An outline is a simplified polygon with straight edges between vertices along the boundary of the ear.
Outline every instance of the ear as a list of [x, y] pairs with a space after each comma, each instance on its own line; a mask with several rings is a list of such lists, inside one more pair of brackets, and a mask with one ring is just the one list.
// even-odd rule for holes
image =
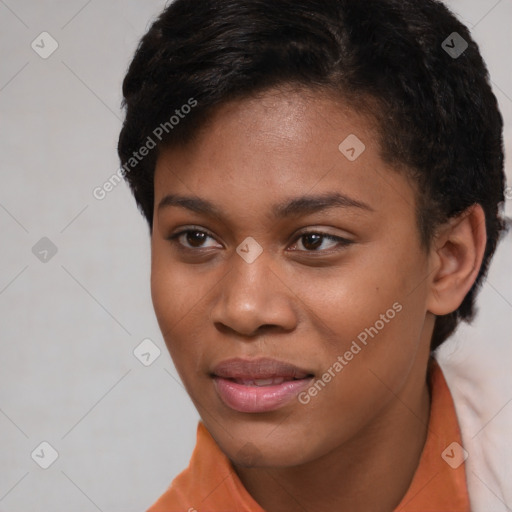
[[460, 305], [477, 278], [483, 259], [487, 238], [485, 223], [485, 214], [480, 204], [475, 204], [456, 217], [450, 220], [439, 229], [433, 242], [431, 252], [429, 256], [431, 272], [430, 288], [427, 299], [427, 310], [436, 315], [446, 315], [456, 310]]

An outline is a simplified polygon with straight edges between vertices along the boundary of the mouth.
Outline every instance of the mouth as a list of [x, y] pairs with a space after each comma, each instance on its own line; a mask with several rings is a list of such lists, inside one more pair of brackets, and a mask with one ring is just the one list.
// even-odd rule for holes
[[288, 378], [282, 377], [271, 377], [263, 379], [254, 379], [242, 378], [244, 379], [236, 378], [227, 379], [237, 384], [248, 386], [255, 386], [262, 387], [282, 384], [284, 382], [288, 382], [296, 380], [301, 380], [306, 377], [293, 378], [293, 379]]
[[282, 361], [265, 358], [251, 360], [236, 358], [221, 362], [213, 370], [210, 376], [214, 379], [215, 388], [221, 400], [230, 408], [236, 411], [249, 413], [268, 412], [281, 408], [288, 403], [302, 390], [308, 387], [314, 376], [310, 371]]

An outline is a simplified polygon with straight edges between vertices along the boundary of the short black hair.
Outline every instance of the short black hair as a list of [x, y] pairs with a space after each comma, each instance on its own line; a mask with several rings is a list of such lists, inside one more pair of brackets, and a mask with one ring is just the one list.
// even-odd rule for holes
[[[429, 247], [438, 226], [478, 202], [485, 212], [487, 236], [484, 258], [476, 281], [457, 310], [447, 315], [437, 317], [431, 344], [432, 351], [452, 334], [460, 320], [471, 321], [475, 313], [475, 298], [505, 225], [500, 210], [503, 205], [505, 181], [503, 166], [502, 118], [490, 84], [487, 68], [468, 30], [442, 2], [432, 0], [175, 0], [166, 7], [141, 40], [123, 82], [123, 106], [127, 112], [117, 146], [123, 173], [152, 232], [154, 200], [154, 172], [159, 148], [185, 144], [193, 140], [217, 107], [231, 100], [252, 97], [267, 90], [290, 85], [336, 96], [362, 112], [370, 112], [378, 127], [381, 157], [406, 174], [416, 186], [418, 228], [425, 248]], [[156, 148], [141, 158], [137, 151], [144, 147]]]

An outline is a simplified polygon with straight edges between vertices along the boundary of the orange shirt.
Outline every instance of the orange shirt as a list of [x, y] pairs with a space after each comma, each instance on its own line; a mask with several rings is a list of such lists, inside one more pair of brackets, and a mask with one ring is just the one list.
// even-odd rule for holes
[[[470, 512], [469, 500], [466, 483], [464, 458], [460, 432], [452, 398], [441, 369], [433, 358], [429, 367], [429, 374], [431, 394], [431, 408], [427, 438], [420, 460], [409, 489], [394, 512]], [[188, 467], [175, 478], [168, 489], [146, 512], [265, 512], [255, 501], [244, 487], [233, 468], [230, 461], [220, 449], [201, 421], [197, 428], [197, 441]]]

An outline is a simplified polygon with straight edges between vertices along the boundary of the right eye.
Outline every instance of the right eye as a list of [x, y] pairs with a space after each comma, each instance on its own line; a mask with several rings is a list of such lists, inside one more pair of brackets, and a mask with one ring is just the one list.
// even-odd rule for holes
[[196, 229], [185, 229], [167, 238], [167, 240], [172, 241], [172, 243], [177, 243], [186, 249], [190, 250], [201, 249], [206, 248], [213, 247], [216, 245], [211, 245], [207, 246], [203, 245], [206, 240], [209, 239], [215, 240], [212, 235], [202, 230]]

